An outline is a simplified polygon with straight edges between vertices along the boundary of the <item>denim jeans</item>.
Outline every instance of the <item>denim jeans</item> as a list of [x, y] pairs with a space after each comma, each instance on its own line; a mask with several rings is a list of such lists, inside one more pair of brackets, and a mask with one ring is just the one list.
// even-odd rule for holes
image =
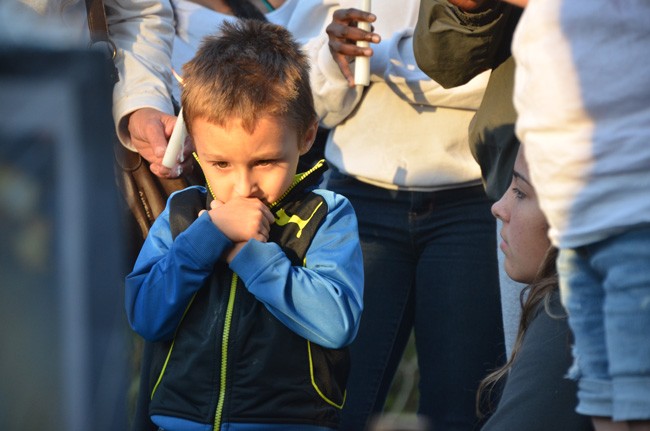
[[618, 421], [650, 419], [650, 225], [632, 229], [599, 242], [574, 249], [562, 249], [558, 258], [558, 268], [563, 303], [568, 311], [570, 326], [575, 336], [574, 355], [574, 365], [568, 375], [578, 381], [578, 404], [576, 412], [590, 416], [606, 416]]
[[373, 414], [381, 413], [388, 392], [411, 332], [414, 329], [420, 374], [418, 413], [424, 415], [435, 431], [473, 430], [476, 424], [475, 405], [476, 390], [480, 380], [503, 359], [503, 335], [496, 252], [495, 221], [490, 211], [490, 204], [481, 186], [434, 192], [412, 192], [387, 190], [363, 183], [333, 170], [326, 187], [345, 196], [350, 200], [357, 214], [364, 261], [365, 278], [364, 309], [358, 334], [351, 347], [352, 364], [342, 422], [341, 430], [362, 431]]

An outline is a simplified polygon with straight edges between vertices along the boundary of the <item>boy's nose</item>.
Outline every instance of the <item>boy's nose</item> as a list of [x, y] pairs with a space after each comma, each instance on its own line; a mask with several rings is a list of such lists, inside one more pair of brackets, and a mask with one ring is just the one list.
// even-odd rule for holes
[[256, 182], [252, 174], [248, 172], [243, 172], [239, 174], [235, 184], [234, 189], [237, 195], [241, 197], [255, 197], [257, 190]]

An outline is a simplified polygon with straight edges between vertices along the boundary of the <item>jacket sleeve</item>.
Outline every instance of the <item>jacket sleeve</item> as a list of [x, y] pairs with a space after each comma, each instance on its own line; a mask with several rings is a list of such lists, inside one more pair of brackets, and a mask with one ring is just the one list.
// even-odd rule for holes
[[515, 27], [521, 13], [521, 9], [498, 0], [493, 7], [478, 13], [466, 13], [444, 0], [421, 0], [420, 9], [413, 42], [416, 61], [418, 65], [426, 74], [446, 88], [455, 87], [466, 83], [485, 70], [493, 69], [510, 56], [510, 40]]
[[117, 51], [115, 62], [119, 75], [119, 80], [114, 87], [113, 98], [113, 114], [119, 139], [126, 146], [132, 149], [126, 121], [129, 114], [140, 108], [150, 107], [169, 114], [174, 113], [171, 98], [171, 51], [175, 32], [173, 10], [169, 0], [105, 0], [107, 15], [107, 22], [111, 39], [116, 45]]
[[226, 249], [232, 246], [232, 242], [213, 224], [208, 214], [204, 213], [173, 241], [169, 223], [169, 206], [158, 217], [150, 230], [132, 271], [125, 279], [125, 298], [126, 312], [129, 323], [135, 331], [148, 341], [157, 341], [171, 338], [193, 296], [199, 289], [214, 270], [214, 265]]
[[[327, 128], [333, 127], [345, 120], [359, 102], [363, 93], [359, 88], [349, 88], [347, 81], [334, 60], [329, 50], [327, 33], [323, 32], [320, 36], [308, 41], [303, 47], [310, 59], [310, 79], [316, 112], [323, 126]], [[326, 22], [326, 27], [331, 21], [333, 16], [329, 15], [322, 17]], [[339, 5], [332, 6], [334, 10], [345, 6]]]
[[328, 348], [339, 348], [351, 343], [356, 335], [362, 310], [363, 282], [363, 265], [355, 215], [351, 205], [344, 197], [320, 190], [331, 210], [316, 234], [307, 253], [304, 266], [294, 266], [278, 245], [250, 240], [231, 262], [230, 266], [240, 277], [249, 291], [264, 304], [271, 313], [297, 334], [313, 342]]

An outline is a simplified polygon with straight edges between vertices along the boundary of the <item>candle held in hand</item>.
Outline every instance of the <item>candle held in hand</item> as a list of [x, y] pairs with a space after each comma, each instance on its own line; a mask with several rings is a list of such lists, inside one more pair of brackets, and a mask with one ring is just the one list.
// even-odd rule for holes
[[178, 117], [163, 158], [162, 165], [170, 169], [174, 167], [178, 161], [178, 157], [183, 148], [184, 142], [187, 136], [187, 132], [183, 116], [182, 108], [179, 113]]
[[[369, 85], [370, 67], [370, 57], [358, 56], [355, 59], [355, 78], [354, 76], [355, 85], [360, 85], [365, 86]], [[371, 10], [371, 0], [361, 0], [361, 5], [360, 9], [370, 13]], [[367, 22], [358, 22], [358, 28], [362, 29], [366, 31], [371, 31], [371, 24]], [[368, 41], [357, 41], [357, 46], [365, 48], [370, 46]]]

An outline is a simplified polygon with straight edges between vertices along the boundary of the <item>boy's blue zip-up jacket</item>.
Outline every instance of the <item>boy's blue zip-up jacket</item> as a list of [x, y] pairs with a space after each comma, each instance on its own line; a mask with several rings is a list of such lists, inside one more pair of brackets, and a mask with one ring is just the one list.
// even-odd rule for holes
[[153, 224], [132, 272], [126, 278], [126, 311], [131, 327], [147, 340], [155, 342], [151, 373], [151, 395], [150, 414], [157, 424], [167, 430], [256, 430], [255, 426], [273, 425], [286, 429], [319, 430], [338, 427], [339, 412], [344, 402], [349, 359], [346, 347], [356, 334], [362, 308], [363, 268], [355, 214], [348, 200], [327, 190], [309, 190], [309, 185], [324, 167], [318, 166], [308, 173], [297, 176], [288, 193], [270, 207], [276, 218], [267, 243], [250, 240], [229, 265], [221, 257], [233, 244], [212, 222], [207, 213], [197, 218], [198, 212], [207, 207], [207, 191], [201, 187], [192, 187], [171, 195], [165, 210]]

